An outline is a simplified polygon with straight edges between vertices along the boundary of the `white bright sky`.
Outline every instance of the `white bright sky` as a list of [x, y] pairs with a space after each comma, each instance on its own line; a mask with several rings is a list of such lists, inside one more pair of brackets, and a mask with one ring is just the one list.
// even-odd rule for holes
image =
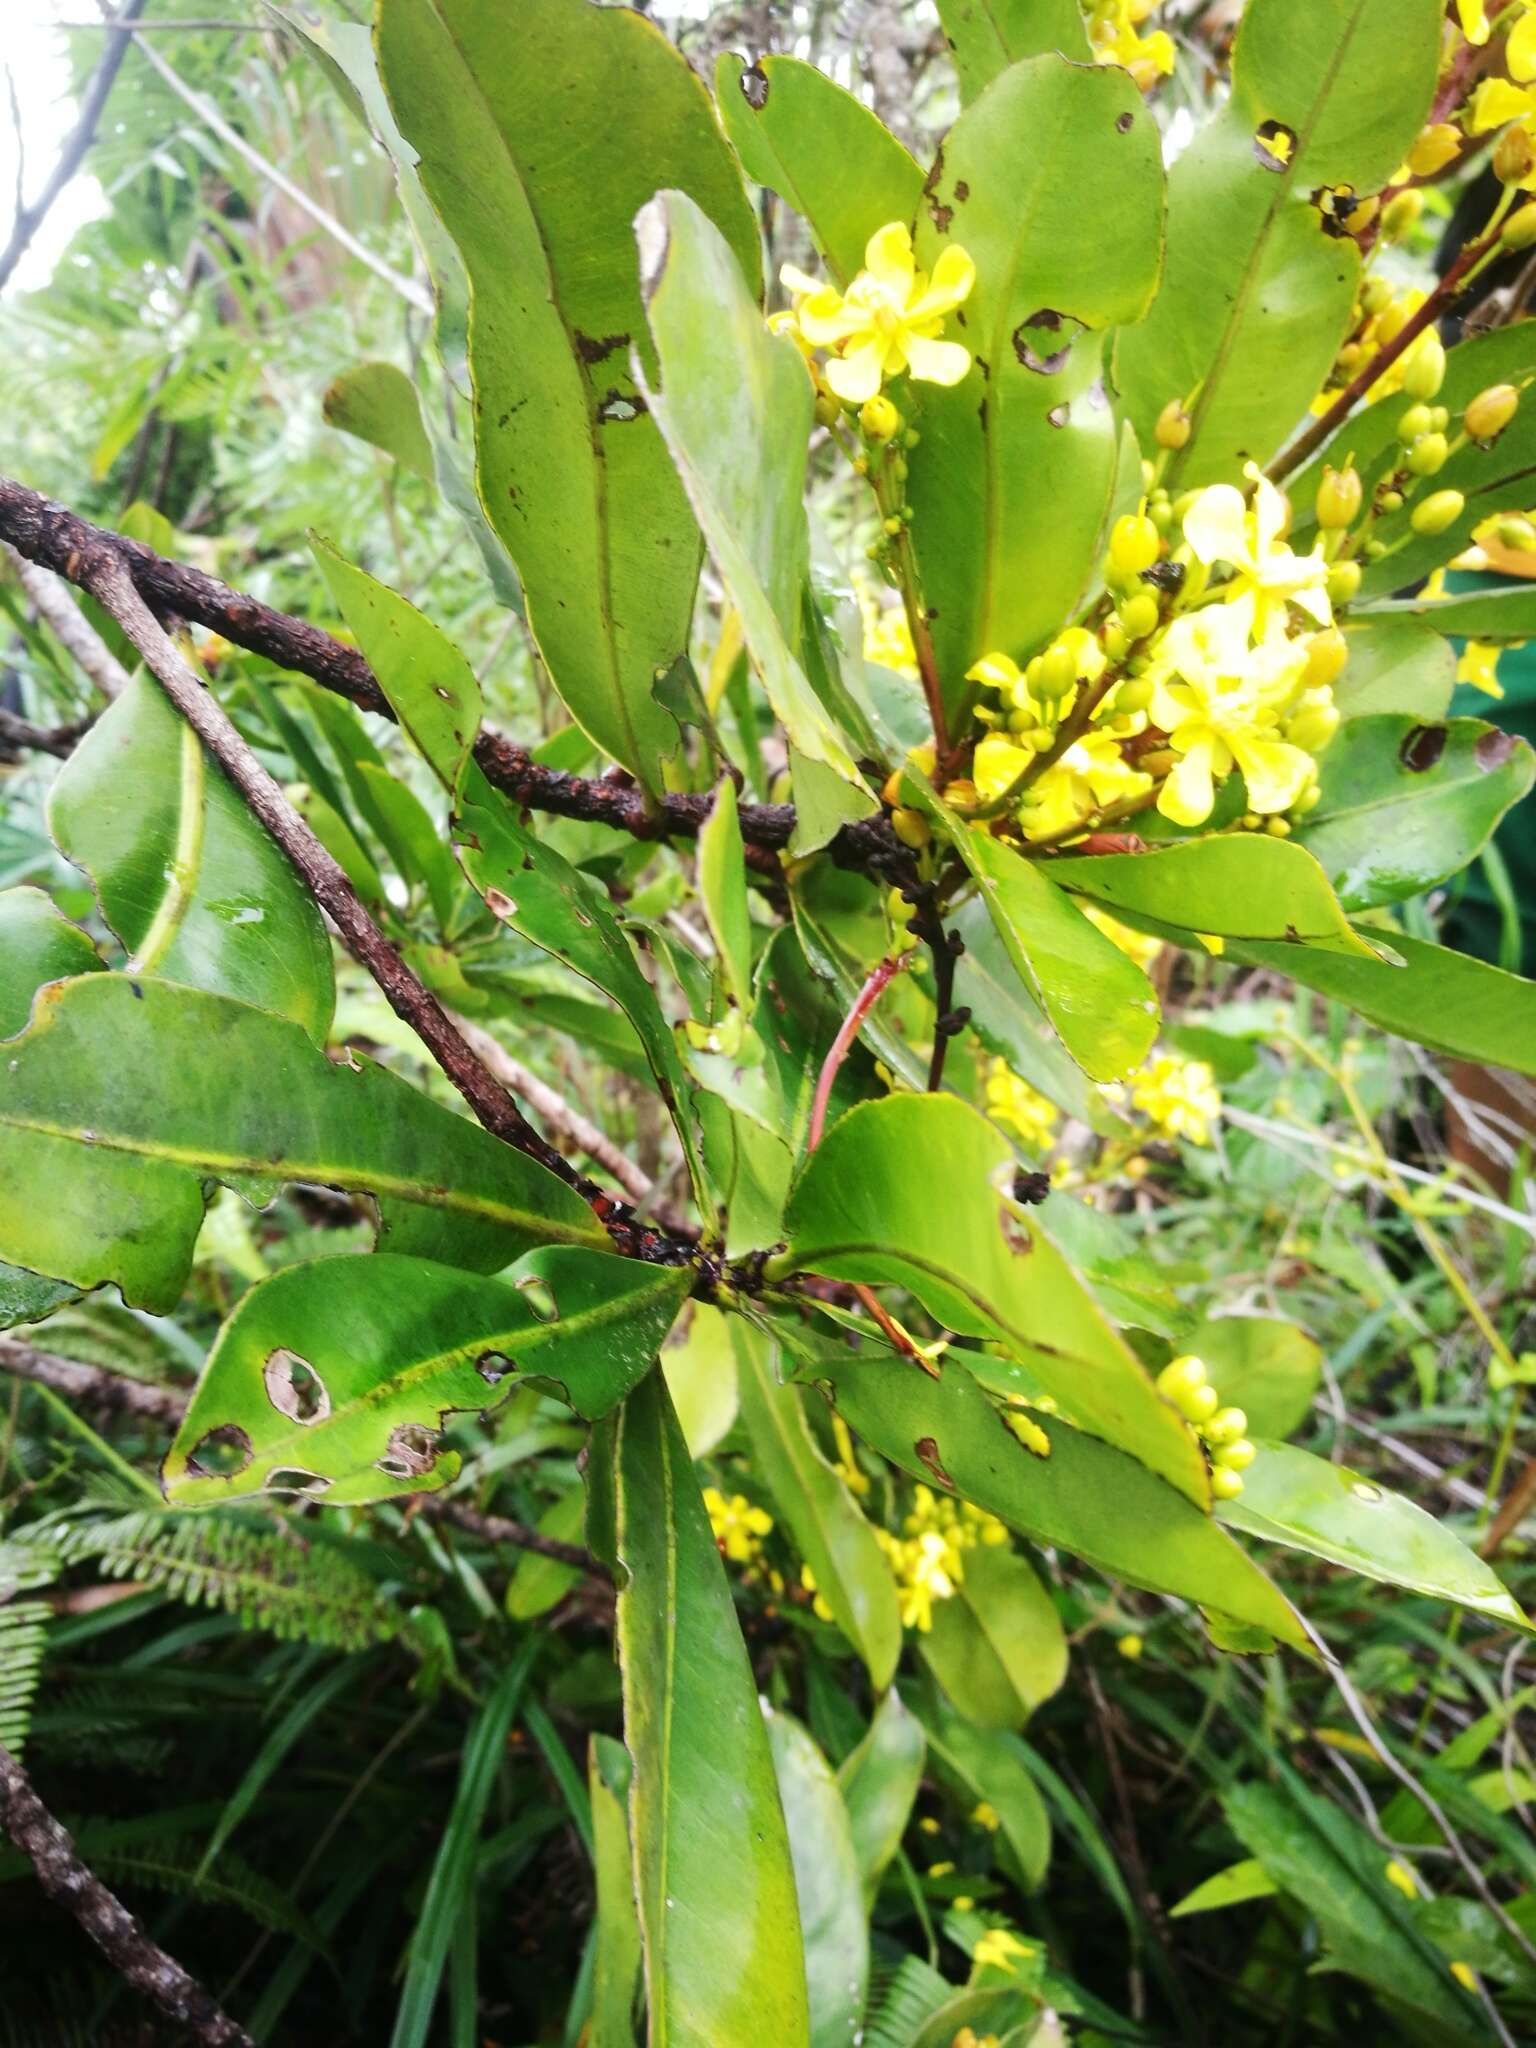
[[[90, 0], [0, 0], [0, 67], [9, 68], [21, 117], [20, 136], [7, 93], [0, 79], [0, 247], [8, 239], [13, 219], [19, 146], [24, 161], [26, 200], [34, 200], [49, 174], [75, 117], [76, 105], [70, 97], [65, 41], [55, 24], [88, 21], [94, 11]], [[45, 285], [73, 232], [105, 209], [101, 188], [87, 170], [77, 175], [59, 196], [6, 288], [12, 294]]]

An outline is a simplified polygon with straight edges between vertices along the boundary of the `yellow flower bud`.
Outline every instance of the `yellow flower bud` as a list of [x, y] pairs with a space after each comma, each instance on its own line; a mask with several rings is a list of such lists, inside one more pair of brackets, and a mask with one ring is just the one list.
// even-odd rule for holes
[[916, 809], [898, 808], [892, 811], [890, 822], [893, 830], [902, 843], [914, 851], [920, 851], [930, 843], [931, 832], [927, 819]]
[[1349, 526], [1357, 516], [1361, 508], [1363, 489], [1359, 473], [1351, 465], [1340, 472], [1326, 466], [1317, 492], [1316, 513], [1319, 525], [1325, 529], [1341, 529]]
[[1412, 398], [1428, 401], [1436, 396], [1444, 379], [1446, 360], [1443, 344], [1432, 330], [1426, 329], [1412, 344], [1404, 360], [1403, 387]]
[[1536, 243], [1536, 199], [1519, 207], [1507, 220], [1503, 229], [1501, 239], [1505, 247], [1517, 251], [1527, 249]]
[[1180, 401], [1174, 398], [1168, 402], [1159, 415], [1155, 427], [1155, 438], [1159, 446], [1171, 450], [1179, 450], [1186, 446], [1190, 438], [1192, 427], [1190, 416]]
[[1502, 519], [1498, 525], [1497, 536], [1501, 546], [1516, 552], [1528, 552], [1536, 550], [1536, 525], [1524, 517], [1513, 516]]
[[1154, 692], [1153, 682], [1143, 677], [1125, 681], [1117, 689], [1114, 702], [1116, 711], [1130, 713], [1146, 710], [1150, 705]]
[[1158, 560], [1161, 550], [1161, 538], [1154, 523], [1143, 514], [1126, 514], [1117, 519], [1111, 533], [1109, 548], [1110, 561], [1125, 576], [1135, 576]]
[[[1381, 512], [1391, 513], [1401, 509], [1405, 501], [1403, 492], [1396, 489], [1388, 489], [1380, 492], [1377, 502]], [[1384, 543], [1377, 539], [1367, 544], [1367, 553], [1373, 548], [1379, 551], [1384, 548]]]
[[882, 787], [881, 794], [882, 801], [888, 806], [896, 806], [900, 801], [902, 777], [902, 771], [898, 769], [892, 772]]
[[1303, 680], [1307, 690], [1330, 686], [1342, 671], [1349, 657], [1349, 645], [1343, 633], [1336, 627], [1330, 627], [1312, 635], [1308, 644], [1307, 660]]
[[880, 393], [865, 401], [859, 412], [859, 419], [862, 430], [870, 441], [882, 444], [890, 439], [901, 429], [902, 421], [899, 412], [890, 399]]
[[1336, 606], [1348, 605], [1358, 593], [1362, 577], [1362, 571], [1359, 563], [1352, 560], [1344, 560], [1332, 564], [1328, 572], [1327, 589], [1331, 602]]
[[1439, 472], [1448, 458], [1449, 446], [1446, 436], [1439, 432], [1431, 432], [1419, 437], [1410, 449], [1407, 458], [1408, 467], [1415, 475], [1428, 476]]
[[1243, 1481], [1238, 1473], [1225, 1466], [1218, 1465], [1210, 1473], [1210, 1484], [1213, 1497], [1219, 1501], [1231, 1501], [1243, 1492]]
[[1102, 640], [1104, 650], [1111, 660], [1122, 661], [1129, 652], [1131, 641], [1123, 626], [1116, 619], [1111, 619], [1103, 629]]
[[1075, 687], [1078, 676], [1077, 657], [1073, 647], [1058, 640], [1050, 646], [1040, 658], [1038, 670], [1027, 671], [1031, 694], [1046, 702], [1055, 701], [1065, 697]]
[[1116, 1646], [1120, 1655], [1132, 1661], [1139, 1659], [1143, 1652], [1144, 1646], [1143, 1638], [1139, 1634], [1132, 1632], [1118, 1638]]
[[1244, 1437], [1247, 1427], [1247, 1415], [1239, 1406], [1229, 1406], [1218, 1411], [1205, 1426], [1204, 1434], [1208, 1443], [1214, 1446], [1222, 1446], [1235, 1442]]
[[1414, 508], [1409, 521], [1415, 533], [1426, 536], [1439, 535], [1454, 525], [1464, 512], [1466, 500], [1461, 492], [1453, 489], [1444, 489], [1434, 493]]
[[1235, 1472], [1246, 1470], [1254, 1461], [1257, 1455], [1257, 1447], [1245, 1436], [1241, 1436], [1223, 1444], [1216, 1451], [1215, 1462], [1219, 1467]]
[[1408, 167], [1419, 178], [1429, 177], [1450, 163], [1460, 152], [1463, 142], [1461, 131], [1451, 123], [1441, 122], [1423, 131], [1409, 150], [1407, 158]]
[[1382, 276], [1373, 275], [1366, 278], [1360, 287], [1359, 296], [1360, 304], [1368, 314], [1380, 314], [1392, 302], [1393, 290], [1389, 281]]
[[1381, 229], [1384, 238], [1389, 242], [1397, 242], [1406, 238], [1421, 219], [1424, 209], [1424, 199], [1422, 193], [1414, 188], [1398, 192], [1389, 202], [1382, 212]]
[[915, 906], [906, 899], [899, 888], [893, 886], [888, 892], [886, 900], [887, 912], [893, 924], [902, 927], [908, 925], [915, 914]]
[[1131, 641], [1143, 639], [1156, 628], [1160, 615], [1158, 603], [1154, 595], [1144, 588], [1126, 599], [1118, 609], [1119, 622]]
[[1050, 1456], [1052, 1446], [1047, 1432], [1022, 1411], [1010, 1410], [1004, 1416], [1005, 1423], [1023, 1447], [1034, 1455], [1044, 1458]]
[[1500, 434], [1514, 416], [1520, 404], [1520, 391], [1513, 385], [1506, 383], [1488, 387], [1478, 393], [1465, 409], [1462, 422], [1469, 437], [1480, 442], [1490, 442]]
[[1497, 178], [1505, 185], [1520, 185], [1536, 166], [1536, 147], [1522, 122], [1510, 123], [1500, 135], [1492, 153], [1492, 166]]
[[1290, 836], [1292, 829], [1290, 822], [1282, 816], [1272, 815], [1265, 819], [1265, 830], [1269, 837], [1284, 838]]
[[1157, 1375], [1156, 1390], [1189, 1420], [1198, 1422], [1213, 1413], [1218, 1405], [1215, 1390], [1209, 1386], [1205, 1362], [1193, 1354], [1186, 1354], [1175, 1358]]
[[1428, 405], [1416, 403], [1406, 408], [1399, 419], [1396, 431], [1399, 442], [1409, 447], [1420, 437], [1433, 429], [1433, 417]]

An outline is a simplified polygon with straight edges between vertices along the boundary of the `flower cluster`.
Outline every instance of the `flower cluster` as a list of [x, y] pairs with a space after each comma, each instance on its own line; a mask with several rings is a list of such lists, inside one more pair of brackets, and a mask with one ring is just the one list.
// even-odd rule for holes
[[1144, 31], [1142, 26], [1155, 11], [1159, 0], [1090, 0], [1088, 19], [1089, 34], [1097, 63], [1115, 65], [1127, 70], [1144, 93], [1175, 68], [1175, 45], [1165, 30]]
[[1054, 1141], [1061, 1114], [1056, 1105], [1011, 1070], [1002, 1058], [994, 1058], [989, 1065], [985, 1087], [986, 1111], [993, 1121], [1012, 1129], [1027, 1148], [1035, 1152], [1045, 1151]]
[[950, 243], [942, 253], [930, 277], [917, 269], [910, 232], [905, 223], [891, 222], [876, 232], [866, 246], [865, 265], [843, 293], [787, 264], [780, 275], [792, 298], [792, 309], [774, 322], [781, 331], [791, 331], [807, 351], [827, 351], [821, 375], [832, 396], [846, 404], [859, 407], [876, 398], [886, 380], [903, 374], [942, 385], [957, 384], [970, 370], [970, 352], [960, 344], [940, 339], [946, 318], [971, 294], [976, 267], [963, 247]]
[[715, 1540], [724, 1557], [733, 1562], [753, 1566], [761, 1557], [764, 1539], [774, 1528], [772, 1517], [738, 1493], [727, 1498], [712, 1486], [703, 1489], [703, 1499]]
[[993, 1546], [1007, 1542], [1007, 1530], [999, 1520], [967, 1502], [958, 1503], [920, 1483], [915, 1489], [913, 1509], [904, 1520], [900, 1536], [877, 1526], [874, 1532], [889, 1561], [896, 1582], [902, 1625], [925, 1633], [931, 1629], [933, 1604], [953, 1596], [964, 1576], [963, 1553], [979, 1544]]
[[1211, 1125], [1221, 1117], [1222, 1099], [1210, 1066], [1203, 1061], [1189, 1059], [1165, 1050], [1154, 1055], [1128, 1082], [1131, 1105], [1150, 1120], [1159, 1136], [1170, 1139], [1185, 1139], [1199, 1146], [1209, 1145]]
[[1193, 1353], [1174, 1358], [1157, 1376], [1157, 1389], [1197, 1431], [1209, 1453], [1212, 1468], [1210, 1478], [1212, 1494], [1218, 1500], [1233, 1500], [1244, 1490], [1241, 1474], [1253, 1464], [1258, 1451], [1247, 1435], [1247, 1416], [1239, 1406], [1221, 1406], [1219, 1394], [1210, 1382], [1205, 1362]]

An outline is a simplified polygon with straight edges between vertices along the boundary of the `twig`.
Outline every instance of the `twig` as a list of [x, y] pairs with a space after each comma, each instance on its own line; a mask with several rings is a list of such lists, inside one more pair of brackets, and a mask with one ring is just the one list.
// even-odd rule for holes
[[59, 584], [54, 576], [4, 541], [0, 550], [14, 569], [33, 609], [104, 697], [112, 700], [127, 688], [130, 679], [126, 670]]
[[[75, 175], [94, 140], [109, 95], [125, 57], [131, 37], [126, 33], [109, 37], [96, 68], [83, 92], [74, 126], [62, 144], [53, 171], [32, 206], [19, 204], [9, 241], [0, 256], [0, 291], [5, 287], [57, 198]], [[126, 0], [111, 25], [132, 30], [147, 0]]]
[[814, 1094], [807, 1139], [807, 1152], [814, 1151], [823, 1136], [830, 1096], [837, 1074], [847, 1057], [864, 1021], [889, 983], [901, 969], [904, 960], [887, 956], [878, 963], [865, 982], [839, 1029], [820, 1069]]
[[1480, 1556], [1487, 1560], [1493, 1559], [1536, 1501], [1536, 1453], [1527, 1461], [1496, 1514], [1478, 1548]]
[[52, 728], [40, 728], [0, 707], [0, 751], [22, 748], [48, 753], [62, 759], [68, 756], [95, 721], [90, 717]]
[[927, 1092], [940, 1092], [949, 1043], [971, 1021], [969, 1007], [954, 1008], [953, 1000], [956, 965], [965, 945], [959, 933], [946, 931], [937, 913], [913, 924], [929, 946], [934, 968], [936, 1013], [933, 1045], [927, 1079]]
[[552, 1537], [517, 1520], [477, 1510], [456, 1500], [441, 1500], [429, 1496], [422, 1499], [422, 1511], [490, 1544], [505, 1544], [564, 1563], [606, 1583], [607, 1575], [593, 1554], [581, 1547]]
[[45, 1807], [18, 1761], [0, 1744], [0, 1827], [33, 1867], [43, 1891], [69, 1912], [122, 1976], [197, 2041], [211, 2048], [254, 2048], [249, 2035], [223, 2012], [211, 1995], [147, 1935], [138, 1921], [82, 1861], [70, 1835]]

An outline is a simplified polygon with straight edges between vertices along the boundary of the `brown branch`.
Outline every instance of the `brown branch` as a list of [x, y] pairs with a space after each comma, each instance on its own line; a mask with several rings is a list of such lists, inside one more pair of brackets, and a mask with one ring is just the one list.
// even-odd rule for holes
[[37, 617], [43, 621], [104, 697], [111, 701], [127, 688], [130, 676], [53, 575], [8, 544], [0, 542], [0, 555], [10, 562]]
[[518, 1520], [474, 1509], [466, 1503], [427, 1496], [422, 1499], [421, 1512], [490, 1544], [504, 1544], [564, 1563], [606, 1583], [609, 1578], [593, 1554], [579, 1546], [550, 1536]]
[[213, 1997], [147, 1935], [139, 1922], [83, 1862], [68, 1831], [48, 1812], [18, 1761], [0, 1744], [0, 1828], [31, 1864], [45, 1893], [71, 1914], [122, 1976], [195, 2040], [212, 2048], [255, 2048], [246, 2032], [222, 2011]]
[[68, 756], [94, 722], [94, 718], [87, 718], [57, 727], [40, 728], [0, 707], [0, 755], [22, 748], [49, 753], [61, 759]]
[[1492, 1560], [1536, 1502], [1536, 1455], [1532, 1455], [1527, 1461], [1493, 1519], [1478, 1549], [1480, 1556], [1486, 1560]]
[[[13, 480], [0, 475], [0, 535], [23, 555], [78, 583], [78, 563], [93, 551], [109, 550], [118, 556], [150, 609], [195, 623], [293, 673], [301, 674], [367, 711], [392, 720], [395, 715], [363, 654], [314, 626], [272, 608], [189, 566], [164, 558], [143, 544], [99, 527]], [[524, 748], [491, 730], [482, 730], [474, 746], [475, 759], [490, 783], [523, 808], [604, 825], [643, 840], [696, 837], [713, 804], [713, 793], [665, 795], [653, 810], [640, 790], [624, 776], [584, 778], [543, 767]], [[900, 881], [912, 872], [910, 857], [881, 817], [844, 827], [831, 844], [832, 857], [840, 866]], [[739, 813], [742, 832], [757, 866], [789, 844], [797, 822], [793, 805], [745, 804]]]
[[[132, 36], [126, 33], [109, 37], [96, 67], [82, 96], [75, 124], [61, 146], [54, 168], [37, 199], [29, 206], [19, 204], [9, 241], [0, 255], [0, 290], [3, 290], [57, 198], [77, 172], [93, 142], [112, 87], [126, 55]], [[146, 0], [125, 0], [112, 25], [121, 28], [131, 28], [146, 5]]]

